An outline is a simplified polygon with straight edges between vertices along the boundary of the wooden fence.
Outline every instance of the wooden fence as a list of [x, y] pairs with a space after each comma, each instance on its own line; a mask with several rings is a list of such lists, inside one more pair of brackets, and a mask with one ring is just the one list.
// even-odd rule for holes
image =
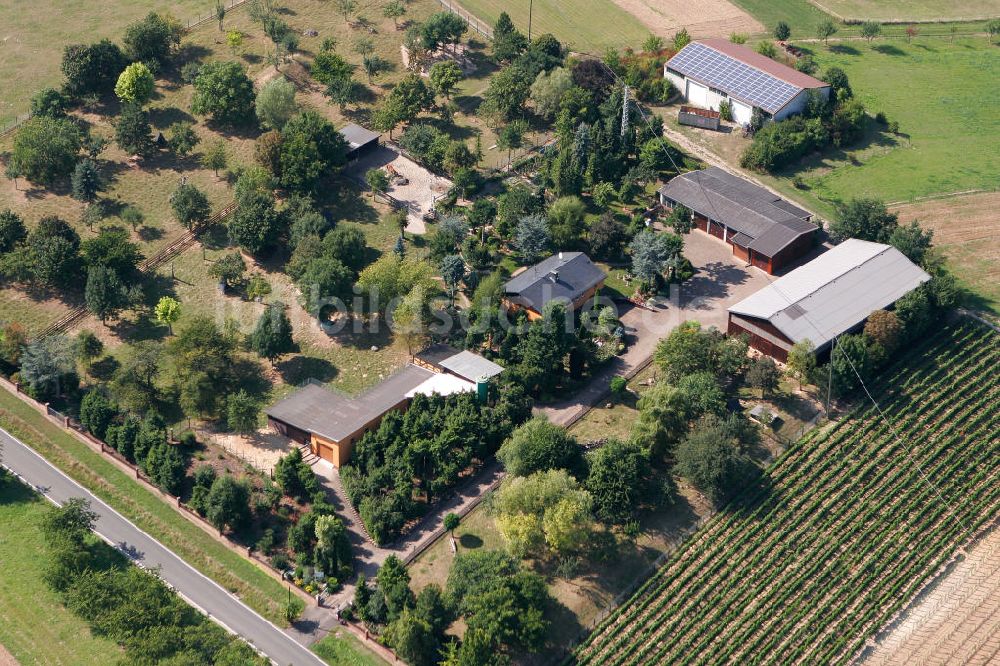
[[[160, 267], [193, 245], [201, 233], [228, 217], [236, 208], [236, 202], [231, 202], [203, 223], [186, 232], [167, 246], [141, 262], [138, 267], [140, 272], [146, 276], [150, 276]], [[84, 306], [78, 306], [47, 326], [38, 333], [37, 337], [41, 338], [57, 334], [64, 333], [87, 316], [89, 310]]]

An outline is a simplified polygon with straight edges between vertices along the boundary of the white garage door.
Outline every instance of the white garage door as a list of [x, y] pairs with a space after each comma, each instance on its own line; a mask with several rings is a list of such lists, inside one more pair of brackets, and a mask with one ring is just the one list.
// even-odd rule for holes
[[686, 97], [689, 103], [696, 106], [704, 108], [708, 108], [708, 88], [691, 80], [687, 80], [687, 86]]
[[735, 122], [741, 125], [750, 123], [752, 115], [752, 108], [748, 105], [732, 99], [732, 115]]

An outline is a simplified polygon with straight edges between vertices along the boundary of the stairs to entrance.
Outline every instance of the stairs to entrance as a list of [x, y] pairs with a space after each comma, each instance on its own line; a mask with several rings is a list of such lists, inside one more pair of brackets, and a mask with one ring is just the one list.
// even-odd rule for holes
[[312, 466], [321, 459], [317, 455], [313, 454], [308, 444], [297, 444], [302, 454], [303, 460], [306, 464]]

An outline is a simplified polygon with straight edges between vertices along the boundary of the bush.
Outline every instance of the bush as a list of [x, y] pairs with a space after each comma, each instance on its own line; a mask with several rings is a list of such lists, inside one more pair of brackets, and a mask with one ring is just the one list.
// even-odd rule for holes
[[724, 120], [729, 122], [733, 122], [732, 110], [732, 106], [729, 100], [723, 100], [719, 106], [720, 117]]
[[627, 381], [624, 377], [616, 376], [610, 380], [610, 389], [613, 395], [620, 396], [627, 390]]

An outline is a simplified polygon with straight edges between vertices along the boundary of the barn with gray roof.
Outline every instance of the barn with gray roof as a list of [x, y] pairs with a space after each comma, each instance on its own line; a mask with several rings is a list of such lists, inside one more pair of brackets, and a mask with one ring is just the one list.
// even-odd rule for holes
[[808, 339], [819, 353], [826, 351], [837, 336], [857, 330], [875, 310], [889, 308], [901, 298], [929, 280], [930, 276], [893, 246], [855, 239], [849, 239], [729, 308], [728, 334], [749, 336], [752, 347], [783, 362], [787, 361], [788, 353], [794, 344]]
[[689, 172], [674, 178], [659, 190], [660, 203], [669, 208], [680, 204], [693, 212], [695, 226], [730, 245], [735, 256], [771, 274], [800, 258], [812, 249], [819, 228], [811, 219], [811, 214], [765, 189], [716, 167]]

